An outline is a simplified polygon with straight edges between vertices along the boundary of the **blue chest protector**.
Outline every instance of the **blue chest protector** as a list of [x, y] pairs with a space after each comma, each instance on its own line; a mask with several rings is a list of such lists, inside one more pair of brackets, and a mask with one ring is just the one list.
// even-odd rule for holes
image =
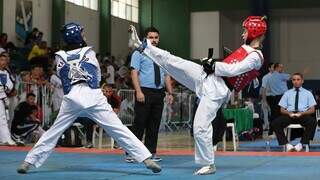
[[68, 94], [73, 86], [74, 85], [81, 82], [85, 82], [93, 89], [99, 88], [100, 80], [100, 76], [101, 76], [98, 63], [93, 61], [97, 59], [90, 59], [90, 57], [87, 57], [88, 52], [92, 51], [90, 47], [85, 47], [80, 49], [74, 54], [69, 54], [68, 52], [62, 51], [57, 52], [56, 54], [58, 57], [57, 67], [58, 75], [62, 82], [64, 94]]
[[7, 74], [4, 74], [0, 73], [0, 81], [1, 85], [5, 86], [7, 82]]

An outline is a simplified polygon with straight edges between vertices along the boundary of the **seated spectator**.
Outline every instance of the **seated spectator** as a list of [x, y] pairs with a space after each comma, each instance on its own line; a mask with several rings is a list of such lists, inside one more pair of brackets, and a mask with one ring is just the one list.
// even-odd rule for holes
[[46, 66], [48, 63], [48, 57], [49, 51], [47, 46], [47, 42], [46, 41], [42, 41], [36, 44], [32, 47], [31, 51], [28, 56], [28, 61], [29, 61], [31, 65], [38, 64], [42, 64], [40, 65]]
[[37, 140], [44, 132], [44, 130], [40, 127], [41, 122], [37, 116], [38, 110], [38, 108], [35, 103], [35, 94], [31, 93], [28, 93], [26, 101], [20, 103], [15, 110], [14, 117], [11, 130], [13, 140], [15, 140], [18, 145], [24, 145], [24, 140], [31, 134], [37, 136]]
[[39, 32], [38, 28], [34, 27], [36, 28], [33, 28], [31, 32], [27, 34], [27, 36], [25, 40], [25, 46], [28, 46], [26, 47], [33, 45], [31, 44], [35, 43], [36, 40], [39, 35], [40, 31]]
[[316, 90], [315, 93], [315, 99], [317, 104], [315, 108], [318, 109], [320, 109], [320, 90]]
[[[102, 87], [103, 94], [105, 95], [108, 101], [108, 102], [111, 106], [112, 107], [114, 112], [118, 114], [119, 114], [120, 110], [121, 101], [121, 97], [115, 94], [114, 93], [112, 86], [113, 85], [107, 84], [103, 84]], [[115, 142], [114, 147], [116, 149], [120, 148], [117, 143], [118, 142]]]
[[31, 73], [28, 71], [23, 71], [20, 73], [20, 77], [21, 81], [20, 81], [17, 86], [18, 88], [18, 98], [19, 102], [25, 101], [26, 99], [26, 95], [32, 91], [31, 87], [32, 83], [31, 78]]
[[5, 49], [7, 45], [7, 43], [8, 35], [5, 33], [1, 33], [0, 38], [0, 48], [1, 48]]
[[108, 101], [108, 102], [112, 107], [114, 111], [114, 112], [118, 114], [120, 110], [121, 98], [121, 97], [115, 94], [114, 93], [114, 92], [111, 85], [107, 84], [103, 84], [102, 87], [103, 94], [107, 97]]
[[[294, 73], [292, 77], [293, 88], [285, 92], [281, 99], [279, 103], [281, 109], [280, 111], [282, 115], [274, 120], [271, 125], [275, 132], [280, 146], [281, 145], [285, 145], [287, 151], [302, 151], [304, 145], [308, 145], [310, 140], [312, 140], [315, 132], [317, 122], [313, 115], [315, 112], [315, 107], [316, 103], [312, 93], [302, 87], [303, 82], [304, 82], [302, 73]], [[284, 130], [289, 124], [299, 124], [305, 128], [300, 143], [294, 146], [288, 142], [287, 138], [285, 137]]]

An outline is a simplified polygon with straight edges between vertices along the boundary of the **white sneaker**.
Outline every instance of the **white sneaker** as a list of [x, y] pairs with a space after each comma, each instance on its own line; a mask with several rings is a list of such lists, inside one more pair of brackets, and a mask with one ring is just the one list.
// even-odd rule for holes
[[272, 135], [268, 135], [267, 139], [271, 140], [276, 138], [276, 135], [274, 134], [270, 134]]
[[302, 151], [303, 149], [303, 145], [300, 143], [298, 143], [298, 144], [294, 146], [295, 150], [298, 152]]
[[288, 143], [288, 144], [285, 145], [286, 149], [286, 152], [294, 152], [296, 150], [294, 146]]
[[153, 161], [149, 158], [143, 161], [147, 169], [153, 170], [152, 171], [153, 173], [157, 173], [161, 172], [161, 166], [157, 164], [157, 163]]
[[213, 150], [216, 151], [217, 151], [217, 145], [215, 145], [214, 147], [213, 145]]
[[206, 166], [205, 166], [201, 168], [194, 173], [194, 175], [205, 175], [214, 174], [216, 172], [216, 168], [214, 164]]
[[135, 28], [133, 25], [130, 25], [129, 28], [128, 33], [129, 31], [129, 40], [128, 47], [134, 49], [138, 49], [141, 45], [142, 44], [141, 41], [140, 41]]
[[32, 165], [29, 163], [24, 161], [17, 169], [17, 172], [21, 174], [26, 174]]
[[0, 142], [0, 146], [16, 146], [17, 144], [13, 141], [7, 142], [9, 141], [5, 142]]

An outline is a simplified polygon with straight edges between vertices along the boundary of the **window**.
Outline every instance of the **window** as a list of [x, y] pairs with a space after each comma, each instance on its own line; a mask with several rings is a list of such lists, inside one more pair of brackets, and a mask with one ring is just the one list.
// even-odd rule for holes
[[139, 0], [111, 0], [111, 15], [124, 19], [138, 23], [139, 17], [138, 10], [139, 4]]
[[65, 0], [65, 1], [75, 4], [79, 6], [85, 7], [90, 9], [95, 10], [97, 11], [98, 9], [98, 0]]

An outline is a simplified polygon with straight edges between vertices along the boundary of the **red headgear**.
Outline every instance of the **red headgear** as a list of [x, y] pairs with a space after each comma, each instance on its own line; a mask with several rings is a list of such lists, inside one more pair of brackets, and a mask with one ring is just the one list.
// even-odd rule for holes
[[265, 34], [267, 29], [267, 25], [265, 19], [267, 18], [264, 16], [249, 16], [243, 23], [243, 27], [248, 30], [248, 35], [247, 39], [250, 40], [252, 40], [256, 38]]

